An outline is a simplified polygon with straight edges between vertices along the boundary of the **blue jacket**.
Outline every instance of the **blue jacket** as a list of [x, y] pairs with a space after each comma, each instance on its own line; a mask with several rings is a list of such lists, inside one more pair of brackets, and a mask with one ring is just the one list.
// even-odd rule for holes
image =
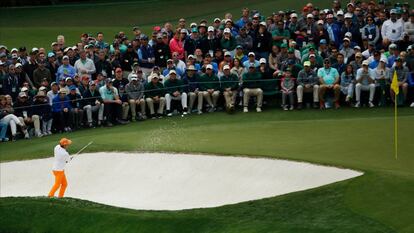
[[138, 50], [138, 61], [140, 66], [144, 68], [153, 68], [154, 64], [155, 63], [149, 63], [148, 60], [150, 58], [154, 59], [155, 62], [155, 55], [153, 47], [149, 45], [145, 46], [141, 45], [139, 49]]
[[66, 65], [61, 65], [58, 69], [56, 75], [56, 81], [58, 84], [61, 79], [67, 79], [65, 78], [69, 77], [73, 78], [75, 76], [76, 72], [75, 68], [73, 66], [69, 65], [65, 66]]
[[52, 101], [52, 112], [59, 112], [63, 111], [64, 108], [68, 108], [70, 110], [72, 108], [70, 102], [70, 100], [68, 96], [65, 96], [63, 100], [61, 100], [59, 95], [57, 95]]

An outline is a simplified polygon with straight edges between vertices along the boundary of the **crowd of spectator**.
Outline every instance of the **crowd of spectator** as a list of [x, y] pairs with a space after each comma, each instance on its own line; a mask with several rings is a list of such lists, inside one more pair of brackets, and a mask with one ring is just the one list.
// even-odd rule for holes
[[[165, 116], [196, 114], [224, 109], [231, 113], [239, 106], [243, 112], [249, 112], [249, 105], [254, 106], [257, 113], [262, 111], [263, 97], [269, 95], [280, 96], [282, 109], [289, 110], [308, 108], [339, 108], [342, 104], [358, 108], [364, 105], [369, 107], [384, 106], [391, 104], [407, 105], [413, 107], [414, 67], [414, 12], [407, 3], [391, 5], [388, 1], [353, 1], [343, 4], [338, 0], [334, 0], [330, 9], [319, 9], [309, 2], [298, 12], [291, 10], [276, 12], [266, 17], [256, 10], [242, 8], [241, 17], [234, 18], [229, 12], [223, 17], [188, 24], [182, 17], [174, 27], [169, 21], [162, 26], [155, 26], [149, 36], [143, 34], [138, 26], [133, 27], [131, 38], [123, 32], [117, 33], [111, 43], [107, 43], [103, 33], [99, 32], [94, 35], [83, 33], [77, 45], [66, 45], [64, 35], [59, 35], [49, 48], [32, 48], [28, 50], [24, 47], [8, 49], [5, 45], [0, 45], [0, 141], [16, 140], [19, 135], [25, 138], [46, 136], [55, 133], [72, 131], [80, 128], [124, 124], [140, 120], [161, 118]], [[397, 99], [389, 84], [395, 74], [401, 91]]]

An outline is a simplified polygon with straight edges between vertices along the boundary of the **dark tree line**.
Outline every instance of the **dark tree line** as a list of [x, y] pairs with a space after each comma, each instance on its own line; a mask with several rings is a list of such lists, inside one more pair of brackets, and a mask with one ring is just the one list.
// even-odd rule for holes
[[10, 7], [29, 6], [34, 6], [49, 5], [53, 5], [66, 3], [85, 2], [90, 1], [88, 0], [82, 0], [84, 1], [76, 0], [1, 0], [0, 3], [0, 7]]

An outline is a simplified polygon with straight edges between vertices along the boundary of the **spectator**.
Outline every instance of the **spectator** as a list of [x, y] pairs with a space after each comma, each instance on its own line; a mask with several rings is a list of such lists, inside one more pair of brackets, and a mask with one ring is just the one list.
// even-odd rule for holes
[[267, 26], [265, 22], [261, 22], [259, 25], [259, 28], [256, 33], [253, 39], [253, 50], [257, 55], [260, 58], [268, 58], [270, 49], [271, 49], [272, 43], [272, 35], [271, 33], [267, 31]]
[[[295, 85], [295, 79], [292, 77], [290, 68], [287, 68], [285, 72], [284, 71], [283, 76], [281, 80], [282, 102], [283, 110], [287, 111], [288, 110], [293, 110], [294, 108], [294, 98], [293, 94]], [[287, 97], [289, 97], [289, 102], [290, 106], [288, 109], [288, 105], [286, 102]]]
[[361, 29], [362, 35], [362, 40], [367, 39], [369, 43], [373, 43], [375, 46], [379, 40], [380, 36], [380, 32], [378, 26], [375, 24], [374, 19], [372, 16], [367, 16], [366, 19], [367, 24]]
[[[395, 66], [390, 69], [390, 80], [392, 80], [394, 73], [396, 73], [398, 81], [398, 85], [401, 90], [402, 88], [403, 95], [405, 100], [407, 98], [408, 86], [407, 80], [408, 80], [409, 71], [407, 67], [405, 66], [403, 66], [403, 62], [401, 58], [398, 57], [395, 61]], [[395, 100], [395, 94], [392, 88], [390, 90], [392, 102], [393, 101], [396, 105]]]
[[410, 13], [410, 17], [409, 21], [405, 22], [404, 25], [404, 31], [409, 37], [409, 41], [413, 42], [414, 40], [414, 12], [412, 12]]
[[103, 100], [98, 90], [96, 90], [96, 84], [94, 81], [90, 81], [89, 86], [89, 87], [83, 94], [84, 99], [83, 100], [83, 111], [86, 112], [87, 117], [88, 127], [93, 127], [93, 113], [98, 112], [97, 125], [97, 126], [101, 126], [101, 125], [103, 121], [104, 105]]
[[261, 106], [262, 108], [263, 93], [262, 89], [259, 87], [261, 86], [259, 82], [261, 79], [261, 75], [260, 73], [256, 71], [256, 67], [252, 62], [248, 67], [248, 72], [244, 73], [243, 76], [243, 106], [244, 104], [243, 112], [247, 113], [248, 111], [248, 106], [250, 98], [250, 97], [255, 96], [257, 99], [257, 105], [256, 109], [257, 113], [262, 111]]
[[231, 30], [229, 28], [225, 28], [223, 31], [223, 35], [220, 41], [220, 45], [221, 49], [231, 52], [234, 56], [234, 51], [237, 45], [236, 39], [232, 36]]
[[79, 52], [80, 58], [75, 62], [74, 67], [75, 69], [77, 74], [80, 76], [83, 74], [87, 74], [90, 76], [94, 75], [96, 71], [95, 65], [93, 60], [89, 58], [87, 58], [85, 50], [82, 50]]
[[138, 54], [138, 61], [141, 68], [144, 74], [148, 76], [151, 72], [155, 64], [155, 53], [153, 47], [148, 44], [148, 37], [144, 35], [141, 39], [141, 45], [137, 52]]
[[49, 84], [52, 80], [50, 69], [46, 68], [46, 62], [44, 61], [39, 61], [38, 64], [38, 68], [34, 70], [33, 75], [33, 79], [35, 87], [38, 88], [40, 87], [43, 80], [46, 80]]
[[42, 133], [40, 133], [44, 136], [51, 135], [52, 133], [52, 123], [53, 123], [51, 107], [49, 104], [44, 91], [39, 91], [35, 97], [33, 103], [33, 115], [37, 115], [41, 121], [42, 129]]
[[298, 109], [302, 109], [303, 107], [302, 102], [303, 104], [303, 93], [312, 92], [313, 92], [313, 107], [316, 108], [318, 107], [319, 99], [319, 81], [316, 72], [311, 69], [311, 64], [309, 61], [305, 61], [304, 64], [304, 68], [299, 72], [297, 80], [297, 89], [296, 89], [298, 101]]
[[375, 74], [373, 70], [368, 67], [369, 63], [369, 62], [365, 60], [362, 64], [362, 68], [358, 69], [357, 71], [356, 80], [355, 91], [357, 104], [356, 102], [355, 107], [358, 108], [361, 106], [360, 100], [361, 90], [365, 91], [369, 91], [369, 107], [374, 107], [373, 100], [375, 93], [375, 84], [374, 82], [375, 78]]
[[70, 122], [72, 126], [71, 128], [74, 129], [79, 129], [83, 124], [83, 114], [82, 97], [81, 95], [77, 93], [77, 88], [75, 85], [71, 85], [70, 87], [69, 85], [69, 93], [67, 96], [69, 97], [71, 108], [71, 118]]
[[169, 79], [165, 81], [164, 85], [165, 85], [166, 92], [165, 96], [166, 104], [167, 116], [171, 117], [172, 116], [171, 105], [171, 101], [173, 100], [177, 100], [181, 102], [182, 111], [183, 115], [186, 115], [188, 110], [187, 107], [187, 94], [188, 93], [184, 92], [184, 87], [183, 89], [184, 84], [182, 80], [177, 79], [175, 70], [171, 70], [169, 74]]
[[172, 53], [177, 52], [178, 54], [178, 59], [183, 60], [184, 60], [185, 53], [184, 46], [184, 41], [186, 37], [187, 33], [187, 30], [183, 28], [181, 30], [177, 30], [174, 35], [174, 37], [170, 40], [169, 44], [171, 55], [172, 57]]
[[343, 72], [342, 71], [340, 82], [340, 88], [342, 93], [346, 96], [345, 101], [345, 103], [346, 101], [349, 105], [353, 97], [354, 86], [355, 80], [355, 76], [356, 74], [352, 65], [350, 63], [349, 66], [348, 64]]
[[163, 69], [164, 68], [166, 67], [166, 63], [167, 61], [171, 56], [170, 48], [169, 48], [168, 44], [165, 44], [163, 40], [163, 38], [161, 34], [158, 34], [157, 36], [157, 40], [155, 44], [154, 46], [153, 44], [155, 60], [155, 65]]
[[401, 21], [397, 19], [397, 14], [396, 16], [397, 10], [395, 9], [391, 9], [390, 12], [390, 19], [386, 20], [382, 25], [381, 31], [382, 39], [383, 46], [387, 47], [390, 43], [395, 43], [402, 39], [404, 27], [402, 22]]
[[104, 114], [106, 122], [106, 125], [109, 127], [114, 126], [112, 125], [116, 123], [121, 124], [127, 124], [121, 119], [122, 117], [122, 102], [120, 99], [117, 88], [116, 89], [113, 85], [113, 81], [109, 78], [108, 77], [105, 81], [105, 86], [100, 87], [99, 92], [102, 98], [104, 105]]
[[340, 94], [340, 90], [339, 81], [340, 81], [338, 72], [335, 68], [331, 67], [331, 64], [329, 59], [325, 59], [324, 62], [324, 67], [318, 69], [317, 75], [319, 79], [320, 84], [319, 95], [320, 105], [320, 109], [325, 109], [325, 95], [327, 91], [333, 91], [334, 93], [334, 97], [335, 107], [337, 110], [340, 106], [339, 101]]
[[56, 78], [56, 83], [58, 83], [62, 80], [64, 80], [69, 77], [71, 78], [75, 76], [76, 72], [75, 68], [71, 65], [69, 63], [69, 57], [65, 55], [62, 59], [62, 65], [58, 68]]
[[[164, 111], [165, 100], [164, 93], [164, 88], [163, 84], [159, 81], [159, 76], [156, 74], [151, 74], [150, 77], [150, 82], [145, 85], [145, 90], [147, 91], [145, 97], [146, 103], [150, 111], [150, 115], [153, 120], [157, 117], [161, 119]], [[159, 105], [157, 111], [157, 115], [155, 114], [154, 107], [154, 103]]]
[[198, 100], [198, 104], [197, 106], [198, 114], [202, 114], [203, 94], [200, 90], [199, 83], [198, 84], [199, 79], [200, 79], [196, 69], [194, 66], [195, 65], [191, 65], [186, 69], [186, 73], [183, 78], [183, 84], [187, 86], [185, 89], [189, 96], [189, 97], [188, 113], [191, 113], [193, 108], [196, 97]]
[[58, 94], [52, 101], [52, 108], [53, 122], [55, 122], [55, 126], [58, 132], [69, 132], [73, 129], [70, 128], [71, 106], [69, 97], [67, 95], [68, 91], [64, 88], [61, 88], [58, 93]]
[[[106, 55], [105, 51], [101, 50], [98, 55], [98, 60], [99, 61], [95, 62], [96, 73], [94, 74], [102, 74], [107, 77], [112, 77], [112, 66], [111, 64], [106, 57]], [[91, 77], [94, 79], [97, 77], [95, 76]]]
[[379, 65], [374, 69], [375, 73], [375, 77], [376, 91], [380, 95], [379, 106], [384, 106], [386, 103], [386, 97], [389, 96], [385, 93], [389, 93], [389, 86], [390, 82], [389, 77], [390, 79], [390, 69], [386, 66], [387, 62], [387, 58], [381, 58]]
[[247, 34], [247, 30], [245, 27], [241, 27], [239, 33], [236, 37], [236, 41], [237, 45], [236, 50], [239, 46], [245, 51], [249, 51], [252, 49], [253, 45], [253, 38], [249, 35]]
[[[137, 75], [132, 75], [131, 78], [131, 82], [127, 84], [125, 90], [128, 95], [131, 112], [132, 121], [140, 120], [144, 120], [147, 118], [146, 115], [146, 111], [144, 93], [144, 83], [140, 77], [139, 79]], [[136, 106], [140, 106], [140, 113], [137, 118], [136, 113]]]
[[17, 133], [16, 128], [17, 124], [21, 128], [21, 132], [24, 134], [25, 138], [29, 138], [29, 134], [28, 133], [27, 128], [23, 121], [19, 121], [21, 120], [15, 115], [14, 114], [14, 110], [11, 104], [8, 104], [7, 97], [4, 95], [0, 95], [0, 113], [2, 117], [0, 120], [0, 124], [7, 125], [5, 126], [10, 126], [11, 132], [11, 141], [16, 141], [16, 135]]
[[239, 80], [238, 76], [230, 71], [230, 66], [226, 64], [223, 68], [223, 75], [220, 80], [221, 86], [221, 90], [225, 99], [225, 105], [227, 110], [231, 112], [235, 111], [235, 104], [237, 96], [237, 91], [239, 87]]
[[123, 70], [120, 68], [116, 68], [115, 73], [115, 79], [113, 81], [113, 86], [118, 89], [118, 93], [120, 90], [120, 89], [124, 89], [125, 87], [129, 82], [127, 78], [124, 78], [123, 74]]
[[214, 74], [213, 70], [213, 66], [211, 64], [207, 64], [209, 65], [206, 65], [206, 70], [204, 74], [200, 76], [199, 81], [200, 91], [202, 92], [204, 100], [206, 100], [209, 106], [208, 110], [206, 111], [211, 112], [212, 112], [216, 111], [217, 103], [220, 94], [218, 77]]

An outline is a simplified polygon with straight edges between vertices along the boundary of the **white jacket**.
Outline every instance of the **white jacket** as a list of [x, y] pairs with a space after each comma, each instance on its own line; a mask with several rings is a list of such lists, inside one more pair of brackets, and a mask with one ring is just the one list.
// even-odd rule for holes
[[388, 39], [393, 42], [401, 40], [403, 36], [403, 32], [404, 28], [403, 29], [403, 24], [401, 21], [397, 20], [394, 22], [390, 19], [384, 22], [381, 29], [381, 34], [383, 39]]
[[[75, 62], [74, 67], [78, 75], [80, 76], [85, 73], [86, 73], [90, 76], [96, 72], [96, 69], [93, 60], [86, 58], [86, 62], [85, 60], [83, 63], [81, 59], [79, 59]], [[85, 71], [87, 72], [82, 72]]]
[[70, 157], [68, 152], [64, 148], [59, 145], [57, 145], [54, 149], [54, 156], [53, 171], [63, 171], [65, 167], [66, 163], [70, 161]]

